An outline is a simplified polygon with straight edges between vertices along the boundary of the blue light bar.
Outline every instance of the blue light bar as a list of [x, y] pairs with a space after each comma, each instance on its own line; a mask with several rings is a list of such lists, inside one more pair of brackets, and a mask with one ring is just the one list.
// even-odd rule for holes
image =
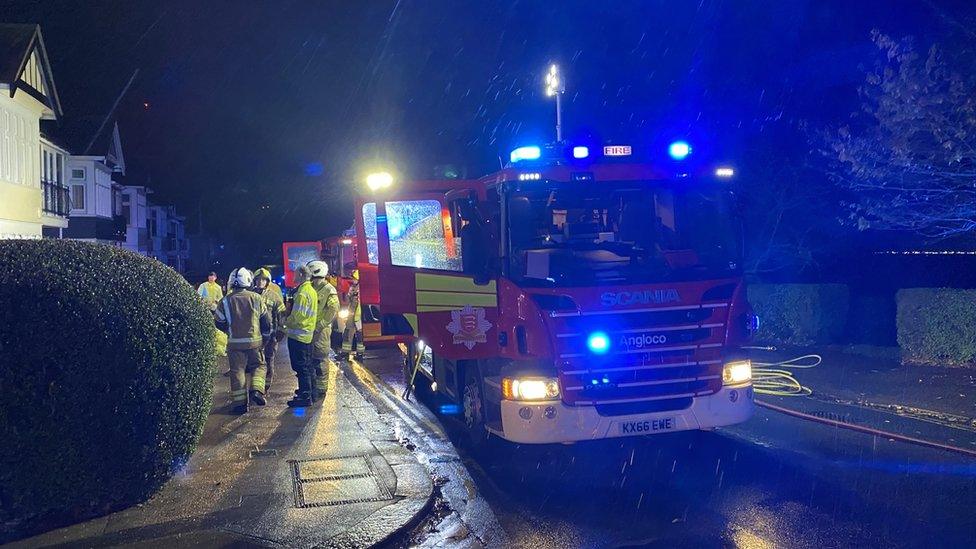
[[541, 149], [537, 146], [526, 146], [524, 147], [520, 147], [513, 150], [510, 155], [511, 162], [514, 163], [524, 160], [538, 160], [541, 156]]
[[669, 155], [675, 160], [683, 160], [688, 156], [689, 156], [692, 150], [690, 145], [684, 141], [677, 141], [669, 144], [668, 151]]
[[573, 149], [573, 157], [577, 159], [587, 158], [589, 155], [589, 151], [588, 147], [584, 146], [575, 146]]

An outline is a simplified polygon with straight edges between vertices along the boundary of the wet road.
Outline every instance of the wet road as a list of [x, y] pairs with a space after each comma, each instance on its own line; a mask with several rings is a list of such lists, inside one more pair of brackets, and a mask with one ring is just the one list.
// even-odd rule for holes
[[[492, 444], [488, 452], [476, 456], [467, 451], [458, 421], [442, 416], [439, 423], [458, 449], [462, 463], [511, 544], [524, 547], [685, 547], [714, 546], [749, 547], [926, 547], [976, 547], [976, 460], [798, 420], [761, 409], [746, 425], [713, 433], [686, 433], [555, 446]], [[398, 393], [403, 389], [397, 362], [377, 359], [365, 363], [385, 390]], [[414, 401], [400, 404], [417, 417], [434, 418], [426, 407]]]

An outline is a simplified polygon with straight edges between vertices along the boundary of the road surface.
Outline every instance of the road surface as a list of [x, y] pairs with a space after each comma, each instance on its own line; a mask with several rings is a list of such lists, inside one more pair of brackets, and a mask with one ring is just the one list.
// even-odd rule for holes
[[447, 416], [436, 416], [428, 409], [437, 405], [403, 401], [400, 364], [392, 357], [375, 357], [351, 368], [351, 378], [406, 423], [420, 446], [440, 467], [445, 497], [438, 514], [410, 539], [408, 544], [462, 546], [504, 544], [521, 547], [893, 547], [976, 547], [976, 460], [808, 422], [760, 409], [748, 424], [710, 433], [685, 433], [554, 446], [493, 444], [487, 453], [475, 455], [468, 451], [460, 421]]

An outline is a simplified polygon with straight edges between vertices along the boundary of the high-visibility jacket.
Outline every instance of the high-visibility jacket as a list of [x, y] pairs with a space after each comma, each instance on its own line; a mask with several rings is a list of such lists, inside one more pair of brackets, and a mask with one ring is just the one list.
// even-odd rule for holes
[[212, 311], [216, 305], [224, 296], [223, 291], [218, 283], [207, 281], [199, 285], [197, 292], [200, 297], [204, 299], [205, 302]]
[[289, 338], [294, 339], [302, 343], [311, 343], [315, 329], [318, 305], [316, 292], [309, 281], [305, 281], [295, 291], [291, 312], [285, 322], [285, 330]]
[[317, 358], [325, 358], [329, 356], [331, 345], [332, 324], [340, 307], [338, 294], [334, 286], [323, 279], [318, 283], [318, 279], [312, 286], [316, 289], [318, 304], [317, 311], [316, 328], [313, 337], [313, 355]]
[[228, 335], [228, 350], [241, 350], [256, 349], [262, 346], [264, 338], [269, 337], [271, 333], [271, 318], [264, 301], [260, 295], [245, 289], [235, 289], [218, 303], [215, 315], [219, 327], [225, 328]]

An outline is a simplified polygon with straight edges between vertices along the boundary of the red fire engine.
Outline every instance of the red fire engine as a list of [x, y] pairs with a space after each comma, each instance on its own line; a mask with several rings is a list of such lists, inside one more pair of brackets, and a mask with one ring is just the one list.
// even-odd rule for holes
[[552, 443], [726, 426], [747, 420], [753, 413], [751, 365], [741, 348], [758, 322], [747, 303], [739, 264], [740, 228], [732, 210], [731, 168], [711, 166], [694, 170], [680, 164], [691, 148], [682, 143], [670, 147], [672, 159], [658, 165], [633, 161], [631, 146], [608, 146], [592, 152], [585, 146], [524, 147], [512, 152], [512, 162], [502, 170], [476, 180], [426, 181], [395, 185], [358, 199], [356, 226], [360, 272], [378, 272], [383, 335], [412, 336], [411, 359], [441, 397], [453, 402], [474, 434], [488, 432], [519, 443]]
[[[345, 296], [348, 291], [353, 272], [358, 266], [355, 234], [354, 230], [347, 230], [341, 235], [314, 242], [283, 242], [283, 257], [286, 287], [294, 289], [294, 269], [313, 260], [324, 259], [329, 265], [329, 272], [337, 276], [337, 290], [341, 296]], [[362, 309], [362, 319], [363, 341], [368, 346], [393, 344], [410, 338], [382, 335], [380, 327], [378, 311], [379, 297], [376, 267], [372, 265], [360, 271], [360, 296]], [[333, 335], [339, 341], [345, 327], [346, 315], [341, 314], [341, 318], [337, 319], [337, 329]]]

